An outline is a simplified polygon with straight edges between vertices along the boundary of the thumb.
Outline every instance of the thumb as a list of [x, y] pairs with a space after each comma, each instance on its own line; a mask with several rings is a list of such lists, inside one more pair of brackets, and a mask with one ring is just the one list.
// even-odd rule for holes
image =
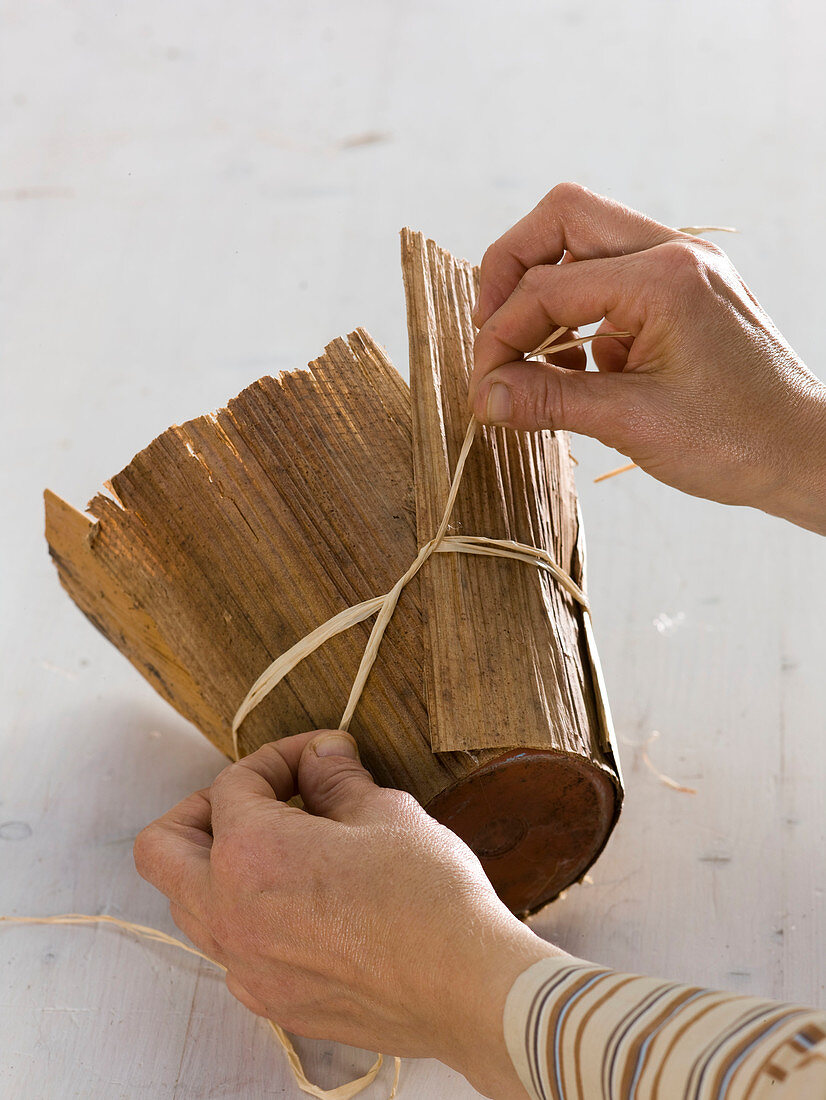
[[473, 402], [474, 415], [483, 423], [520, 430], [563, 429], [595, 437], [609, 446], [621, 449], [632, 445], [633, 423], [638, 423], [643, 410], [639, 401], [639, 385], [644, 379], [619, 373], [603, 373], [569, 370], [554, 365], [528, 361], [505, 364], [489, 372], [480, 385]]
[[349, 734], [342, 731], [325, 731], [313, 739], [304, 749], [299, 762], [298, 775], [298, 789], [306, 808], [312, 813], [341, 821], [352, 821], [360, 818], [379, 790], [369, 773], [361, 764], [356, 742]]

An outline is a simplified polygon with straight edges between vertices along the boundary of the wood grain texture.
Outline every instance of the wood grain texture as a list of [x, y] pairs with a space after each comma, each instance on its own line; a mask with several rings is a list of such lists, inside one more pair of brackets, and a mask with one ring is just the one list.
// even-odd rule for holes
[[[51, 493], [46, 494], [47, 538], [64, 587], [92, 621], [131, 660], [162, 696], [229, 755], [231, 747], [230, 720], [256, 675], [309, 630], [346, 607], [388, 590], [415, 556], [409, 390], [380, 348], [361, 330], [333, 343], [307, 369], [257, 381], [216, 413], [167, 429], [111, 481], [111, 496], [97, 495], [90, 503], [91, 518], [82, 516]], [[424, 803], [473, 765], [459, 756], [432, 756], [422, 675], [423, 645], [417, 580], [403, 594], [351, 728], [377, 781], [408, 788]], [[242, 752], [303, 729], [337, 727], [371, 624], [365, 622], [329, 642], [301, 663], [247, 719], [239, 731]]]
[[[431, 562], [422, 581], [428, 640], [426, 667], [432, 745], [435, 751], [515, 746], [557, 749], [601, 760], [603, 743], [587, 649], [581, 642], [583, 611], [545, 572], [517, 562], [446, 554]], [[415, 232], [402, 232], [402, 261], [407, 295], [418, 535], [421, 543], [432, 537], [439, 523], [468, 418], [466, 391], [471, 368], [474, 330], [470, 316], [478, 285], [478, 271]], [[574, 569], [579, 523], [573, 471], [566, 433], [522, 433], [484, 428], [470, 455], [453, 514], [451, 532], [514, 540], [545, 549], [570, 574]]]

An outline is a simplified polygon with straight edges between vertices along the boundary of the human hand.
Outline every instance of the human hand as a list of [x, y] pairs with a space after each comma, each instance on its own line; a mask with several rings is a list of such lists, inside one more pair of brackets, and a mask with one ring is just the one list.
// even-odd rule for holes
[[[654, 477], [686, 492], [725, 503], [752, 505], [826, 534], [826, 387], [806, 369], [749, 291], [724, 253], [711, 243], [673, 229], [576, 184], [559, 184], [527, 215], [488, 249], [482, 262], [480, 293], [473, 319], [479, 328], [468, 402], [479, 420], [519, 429], [561, 428], [593, 436], [627, 455]], [[630, 338], [600, 338], [591, 345], [599, 373], [585, 371], [585, 354], [580, 348], [562, 352], [549, 365], [521, 360], [561, 324], [572, 329], [600, 320], [600, 333], [631, 332]]]
[[[328, 1038], [399, 1056], [436, 1057], [464, 1074], [485, 1095], [523, 1100], [526, 1095], [505, 1048], [502, 1017], [506, 997], [516, 976], [538, 959], [558, 952], [511, 915], [496, 896], [475, 855], [455, 834], [432, 819], [409, 794], [377, 787], [359, 762], [354, 740], [340, 731], [317, 731], [275, 741], [223, 770], [209, 788], [195, 793], [141, 832], [135, 842], [135, 861], [140, 874], [170, 898], [173, 920], [201, 951], [227, 968], [228, 989], [249, 1009], [302, 1036]], [[285, 803], [299, 792], [307, 811]]]

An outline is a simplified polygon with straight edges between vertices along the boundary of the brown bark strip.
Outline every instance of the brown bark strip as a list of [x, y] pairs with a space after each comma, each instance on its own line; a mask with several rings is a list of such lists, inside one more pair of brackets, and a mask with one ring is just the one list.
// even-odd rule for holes
[[[433, 751], [522, 746], [591, 754], [600, 746], [591, 672], [580, 648], [582, 610], [542, 571], [512, 561], [445, 555], [431, 561], [421, 579], [427, 636], [425, 667]], [[430, 539], [439, 520], [469, 413], [466, 398], [474, 335], [470, 314], [477, 289], [478, 272], [415, 232], [402, 232], [402, 263], [407, 294], [414, 426], [413, 445], [419, 542]], [[572, 465], [565, 433], [520, 433], [486, 428], [469, 458], [450, 532], [506, 538], [544, 548], [569, 573], [574, 567], [579, 526]]]
[[[122, 507], [100, 494], [89, 505], [95, 524], [50, 493], [46, 494], [47, 536], [63, 585], [85, 613], [178, 711], [197, 725], [224, 753], [229, 753], [231, 716], [257, 674], [276, 656], [340, 609], [388, 590], [415, 556], [409, 392], [383, 351], [362, 330], [334, 343], [307, 369], [257, 381], [216, 414], [167, 429], [111, 481]], [[425, 802], [468, 766], [454, 759], [433, 761], [422, 678], [423, 644], [417, 581], [405, 592], [384, 641], [378, 665], [365, 690], [352, 731], [378, 781], [407, 786]], [[245, 753], [270, 740], [303, 730], [337, 725], [371, 625], [370, 621], [335, 639], [305, 661], [251, 714], [240, 731]]]

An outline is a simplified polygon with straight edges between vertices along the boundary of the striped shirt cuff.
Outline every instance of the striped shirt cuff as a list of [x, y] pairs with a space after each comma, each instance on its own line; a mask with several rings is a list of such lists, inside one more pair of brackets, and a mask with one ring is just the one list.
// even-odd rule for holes
[[505, 1040], [516, 1070], [532, 1100], [811, 1100], [826, 1100], [826, 1012], [613, 971], [575, 958], [554, 955], [533, 965], [516, 980], [508, 996], [504, 1017]]

